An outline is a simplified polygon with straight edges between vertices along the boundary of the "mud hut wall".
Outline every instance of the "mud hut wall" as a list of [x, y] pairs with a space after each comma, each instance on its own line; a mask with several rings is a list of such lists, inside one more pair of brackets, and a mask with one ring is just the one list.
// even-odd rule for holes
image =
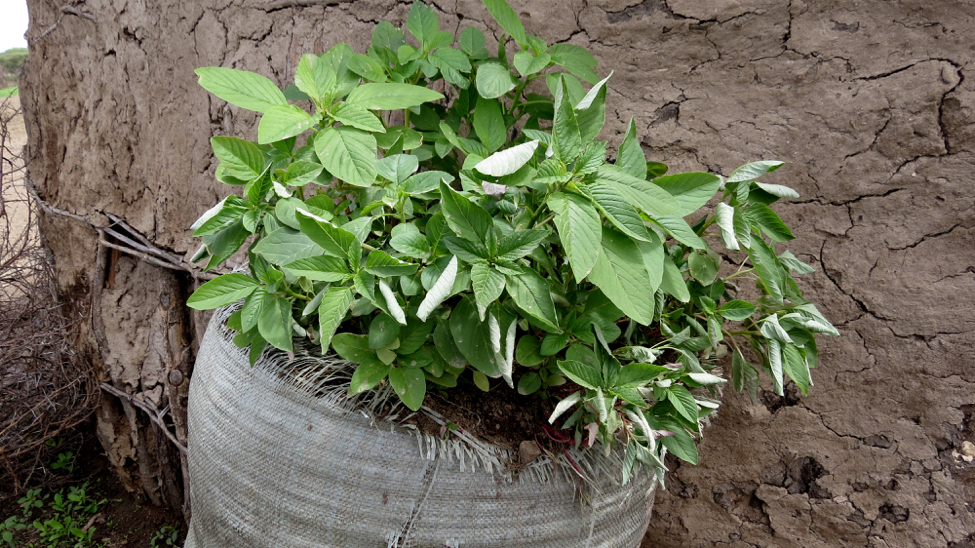
[[[676, 466], [667, 491], [659, 495], [646, 547], [971, 546], [975, 541], [975, 466], [965, 460], [965, 441], [975, 442], [975, 314], [975, 248], [972, 244], [975, 148], [974, 6], [962, 1], [775, 2], [770, 0], [574, 0], [545, 3], [514, 0], [531, 34], [591, 48], [610, 80], [605, 138], [614, 147], [632, 116], [649, 158], [666, 162], [675, 170], [705, 170], [725, 174], [750, 159], [780, 159], [789, 162], [768, 181], [791, 185], [803, 196], [781, 208], [799, 238], [789, 248], [819, 270], [799, 283], [842, 330], [843, 338], [823, 341], [815, 388], [809, 397], [765, 395], [757, 405], [731, 393], [701, 447], [701, 466]], [[30, 178], [44, 201], [68, 215], [47, 212], [41, 228], [58, 259], [59, 279], [69, 307], [92, 318], [80, 336], [106, 380], [128, 393], [171, 403], [175, 431], [181, 437], [180, 400], [186, 385], [168, 383], [173, 368], [187, 376], [202, 322], [179, 304], [193, 288], [193, 278], [117, 254], [98, 244], [94, 227], [108, 227], [114, 214], [161, 248], [180, 254], [193, 253], [188, 226], [226, 191], [212, 177], [215, 166], [207, 141], [214, 133], [254, 137], [256, 117], [212, 98], [195, 84], [194, 67], [216, 65], [253, 70], [285, 85], [302, 52], [320, 52], [343, 40], [362, 52], [376, 21], [404, 22], [410, 4], [370, 0], [347, 2], [314, 0], [159, 2], [29, 0], [31, 57], [24, 71], [22, 92], [31, 144]], [[130, 486], [172, 505], [180, 496], [178, 457], [137, 409], [107, 395], [98, 426], [110, 456]], [[435, 1], [444, 28], [452, 31], [472, 24], [492, 33], [485, 10], [474, 0]]]

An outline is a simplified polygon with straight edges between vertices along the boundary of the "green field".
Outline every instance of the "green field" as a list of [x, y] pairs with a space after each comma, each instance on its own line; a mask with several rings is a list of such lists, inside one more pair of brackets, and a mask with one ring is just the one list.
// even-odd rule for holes
[[19, 93], [18, 87], [9, 87], [11, 88], [0, 89], [0, 98], [4, 98], [12, 96], [17, 96]]

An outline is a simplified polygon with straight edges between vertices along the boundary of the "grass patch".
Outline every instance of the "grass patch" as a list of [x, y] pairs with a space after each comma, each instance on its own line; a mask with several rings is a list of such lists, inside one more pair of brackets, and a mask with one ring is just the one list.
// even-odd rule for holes
[[0, 89], [0, 98], [4, 98], [19, 95], [19, 88], [15, 86], [15, 87]]

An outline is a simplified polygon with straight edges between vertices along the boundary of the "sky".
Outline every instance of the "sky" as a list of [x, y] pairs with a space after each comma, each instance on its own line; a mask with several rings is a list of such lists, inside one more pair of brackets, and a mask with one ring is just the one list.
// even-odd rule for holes
[[27, 43], [23, 36], [27, 30], [28, 24], [28, 14], [26, 0], [0, 0], [0, 52], [13, 48], [27, 48]]

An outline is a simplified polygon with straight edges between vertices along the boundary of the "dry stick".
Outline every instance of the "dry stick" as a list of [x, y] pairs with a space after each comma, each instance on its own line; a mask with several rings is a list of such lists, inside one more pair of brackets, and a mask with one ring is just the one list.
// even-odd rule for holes
[[152, 422], [161, 429], [168, 439], [183, 453], [187, 454], [187, 448], [179, 442], [175, 436], [170, 432], [162, 419], [170, 410], [169, 405], [162, 410], [147, 404], [144, 399], [138, 396], [134, 396], [122, 391], [107, 383], [102, 382], [100, 386], [104, 390], [118, 397], [126, 400], [136, 407], [144, 411], [149, 417]]

